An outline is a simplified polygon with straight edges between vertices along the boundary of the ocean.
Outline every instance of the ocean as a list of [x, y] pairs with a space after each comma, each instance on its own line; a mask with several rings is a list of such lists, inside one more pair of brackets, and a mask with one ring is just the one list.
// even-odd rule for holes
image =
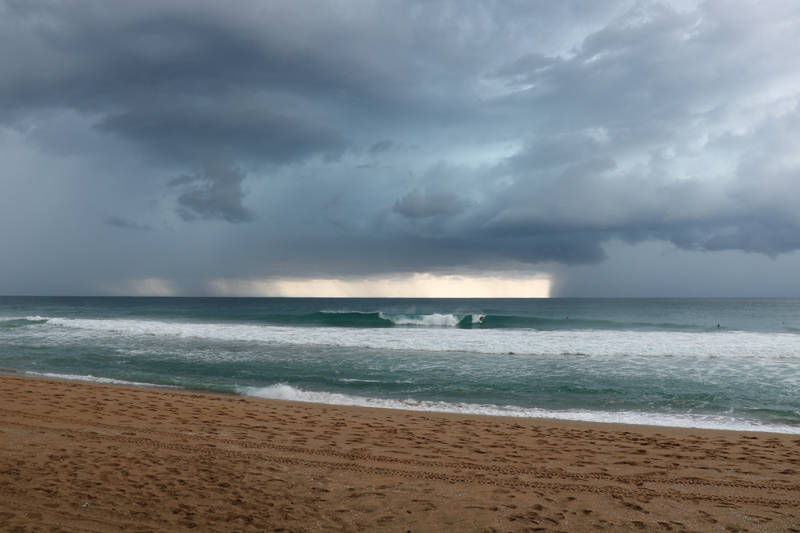
[[800, 299], [377, 299], [0, 297], [0, 372], [90, 382], [232, 394], [250, 397], [413, 410], [664, 426], [759, 431], [800, 434]]

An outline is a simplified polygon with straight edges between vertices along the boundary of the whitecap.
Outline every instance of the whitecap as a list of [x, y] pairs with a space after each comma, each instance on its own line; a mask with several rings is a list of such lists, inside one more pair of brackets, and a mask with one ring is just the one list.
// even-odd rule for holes
[[277, 384], [267, 387], [237, 387], [237, 393], [247, 396], [257, 398], [349, 406], [371, 407], [376, 408], [488, 416], [607, 423], [634, 425], [744, 431], [770, 432], [790, 434], [800, 434], [800, 428], [795, 426], [761, 424], [755, 421], [748, 421], [720, 415], [676, 414], [667, 414], [627, 411], [594, 411], [577, 409], [560, 411], [536, 408], [525, 408], [514, 406], [502, 406], [478, 404], [424, 401], [411, 398], [405, 399], [386, 399], [345, 395], [338, 393], [305, 391], [286, 384]]

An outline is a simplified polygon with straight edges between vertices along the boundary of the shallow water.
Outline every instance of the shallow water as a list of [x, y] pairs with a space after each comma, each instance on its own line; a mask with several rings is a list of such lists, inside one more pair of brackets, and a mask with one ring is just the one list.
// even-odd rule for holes
[[171, 387], [325, 403], [606, 422], [800, 433], [800, 299], [459, 299], [455, 300], [393, 299], [34, 298], [0, 297], [0, 370], [89, 381]]

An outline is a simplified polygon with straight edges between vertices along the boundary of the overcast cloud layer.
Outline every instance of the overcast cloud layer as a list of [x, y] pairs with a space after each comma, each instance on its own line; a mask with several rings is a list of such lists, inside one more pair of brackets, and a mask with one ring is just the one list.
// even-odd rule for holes
[[455, 1], [224, 2], [0, 0], [0, 294], [103, 294], [139, 280], [168, 280], [164, 293], [203, 294], [210, 279], [369, 278], [417, 273], [551, 275], [558, 295], [739, 295], [800, 296], [800, 5], [794, 1], [626, 2], [599, 0], [477, 2]]

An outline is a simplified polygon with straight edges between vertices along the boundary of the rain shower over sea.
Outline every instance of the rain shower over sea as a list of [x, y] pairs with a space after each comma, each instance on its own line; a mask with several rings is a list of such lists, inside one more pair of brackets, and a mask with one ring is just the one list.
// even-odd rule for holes
[[317, 299], [259, 298], [72, 298], [2, 297], [0, 301], [0, 371], [32, 376], [146, 387], [159, 387], [297, 401], [427, 411], [683, 427], [800, 433], [800, 299]]

